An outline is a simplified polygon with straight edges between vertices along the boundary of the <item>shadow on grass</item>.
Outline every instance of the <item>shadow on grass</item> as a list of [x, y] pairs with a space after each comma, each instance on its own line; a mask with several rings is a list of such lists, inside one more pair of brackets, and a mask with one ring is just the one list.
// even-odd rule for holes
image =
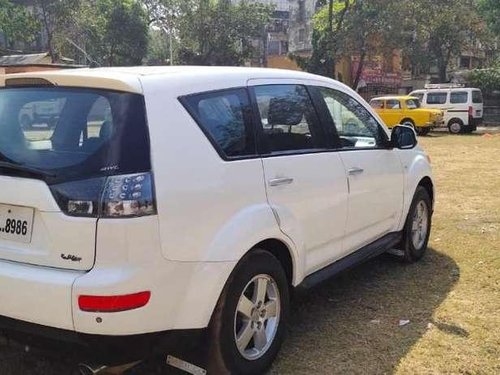
[[[427, 254], [420, 262], [413, 264], [403, 264], [395, 259], [385, 255], [361, 265], [297, 297], [292, 304], [291, 322], [288, 336], [278, 360], [271, 371], [272, 374], [368, 374], [391, 373], [416, 342], [430, 329], [436, 328], [451, 334], [467, 337], [468, 333], [459, 327], [435, 321], [432, 314], [446, 297], [459, 277], [458, 267], [451, 258], [430, 248]], [[400, 327], [400, 320], [410, 320], [408, 324]]]
[[[275, 374], [370, 374], [392, 373], [398, 363], [429, 328], [438, 329], [452, 335], [467, 337], [468, 332], [450, 323], [437, 322], [433, 318], [433, 312], [445, 298], [459, 278], [459, 269], [452, 259], [430, 248], [425, 257], [416, 264], [404, 264], [391, 256], [385, 255], [367, 262], [296, 297], [292, 303], [289, 332], [280, 355], [270, 373]], [[5, 348], [0, 341], [0, 375], [37, 374], [49, 375], [64, 374], [77, 374], [75, 369], [76, 362], [71, 358], [56, 358], [47, 353], [34, 352], [26, 353], [22, 347]], [[157, 364], [150, 363], [144, 367], [140, 366], [128, 373], [133, 374], [183, 374], [173, 369]], [[399, 320], [410, 320], [409, 324], [400, 327]]]

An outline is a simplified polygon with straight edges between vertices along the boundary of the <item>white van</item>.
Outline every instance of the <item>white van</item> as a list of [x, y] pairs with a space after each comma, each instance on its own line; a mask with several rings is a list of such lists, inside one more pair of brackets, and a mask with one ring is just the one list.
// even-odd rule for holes
[[478, 125], [482, 124], [483, 116], [483, 99], [481, 90], [474, 88], [468, 88], [455, 84], [430, 84], [424, 89], [412, 91], [409, 95], [414, 96], [419, 98], [423, 107], [440, 109], [444, 111], [444, 121], [451, 134], [470, 133], [476, 130]]
[[[311, 74], [282, 70], [224, 67], [138, 67], [71, 70], [0, 76], [0, 331], [23, 340], [41, 337], [76, 345], [78, 355], [94, 357], [98, 367], [159, 355], [182, 356], [181, 348], [203, 340], [208, 362], [194, 363], [214, 374], [258, 374], [267, 370], [278, 353], [287, 322], [290, 292], [294, 287], [306, 289], [359, 262], [392, 249], [408, 262], [418, 261], [426, 251], [433, 213], [434, 191], [429, 159], [418, 145], [414, 129], [398, 125], [390, 132], [359, 94], [339, 82]], [[62, 100], [55, 128], [25, 128], [19, 120], [19, 112], [32, 102]]]

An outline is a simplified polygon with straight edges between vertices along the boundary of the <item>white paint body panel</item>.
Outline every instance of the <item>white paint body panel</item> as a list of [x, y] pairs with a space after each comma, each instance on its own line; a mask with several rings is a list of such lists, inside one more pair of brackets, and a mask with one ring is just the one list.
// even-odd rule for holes
[[[230, 161], [223, 160], [178, 100], [178, 96], [212, 90], [283, 81], [330, 87], [347, 93], [354, 97], [382, 123], [379, 118], [359, 96], [344, 85], [328, 79], [304, 73], [267, 69], [190, 67], [156, 68], [142, 67], [82, 70], [47, 73], [26, 73], [18, 77], [42, 77], [58, 85], [107, 88], [144, 94], [150, 134], [152, 160], [158, 215], [131, 219], [103, 219], [69, 218], [61, 213], [48, 188], [43, 182], [0, 176], [0, 203], [35, 207], [35, 225], [46, 226], [46, 233], [34, 234], [34, 244], [43, 244], [38, 248], [17, 250], [11, 257], [6, 243], [0, 243], [0, 260], [0, 277], [0, 315], [54, 327], [105, 335], [123, 335], [179, 329], [202, 328], [208, 325], [213, 309], [230, 274], [242, 256], [263, 240], [278, 239], [288, 248], [293, 265], [293, 285], [298, 285], [306, 276], [388, 232], [401, 230], [417, 185], [422, 178], [431, 176], [429, 164], [422, 150], [384, 150], [375, 155], [352, 152], [335, 152]], [[114, 295], [134, 293], [151, 290], [151, 300], [145, 307], [125, 312], [101, 314], [79, 311], [78, 295]], [[62, 270], [69, 266], [59, 257], [63, 248], [85, 254], [79, 270]], [[349, 180], [352, 196], [348, 195], [346, 170], [352, 165], [364, 167], [366, 174]], [[293, 185], [267, 188], [266, 180], [283, 176], [295, 178]], [[56, 228], [58, 235], [53, 235], [52, 228]]]

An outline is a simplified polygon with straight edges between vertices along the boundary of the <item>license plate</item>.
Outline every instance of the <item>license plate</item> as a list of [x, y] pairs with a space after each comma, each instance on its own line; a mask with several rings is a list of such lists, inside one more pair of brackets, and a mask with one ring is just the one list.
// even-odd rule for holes
[[30, 243], [31, 241], [34, 209], [32, 208], [0, 204], [0, 238], [7, 240], [26, 243]]

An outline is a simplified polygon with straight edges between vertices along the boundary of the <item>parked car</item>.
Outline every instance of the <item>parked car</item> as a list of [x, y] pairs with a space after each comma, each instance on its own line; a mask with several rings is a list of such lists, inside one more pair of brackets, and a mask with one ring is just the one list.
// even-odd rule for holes
[[[357, 93], [337, 81], [301, 72], [268, 69], [217, 67], [139, 67], [135, 68], [106, 68], [27, 73], [0, 78], [0, 100], [8, 109], [0, 113], [0, 331], [22, 339], [46, 337], [77, 346], [79, 354], [90, 353], [98, 364], [110, 365], [162, 354], [183, 358], [181, 348], [204, 339], [209, 363], [194, 363], [214, 373], [257, 374], [266, 371], [278, 353], [288, 319], [290, 291], [297, 288], [306, 290], [347, 268], [395, 247], [406, 262], [418, 261], [426, 251], [433, 213], [434, 189], [429, 159], [417, 143], [414, 129], [397, 125], [390, 133], [376, 113]], [[65, 104], [50, 140], [33, 149], [16, 120], [26, 101], [64, 99]], [[106, 119], [91, 133], [96, 119]], [[27, 77], [34, 87], [24, 86]]]
[[478, 125], [482, 124], [483, 116], [483, 99], [481, 90], [474, 88], [467, 88], [460, 85], [448, 84], [438, 84], [434, 85], [427, 85], [426, 89], [416, 90], [409, 94], [419, 98], [424, 108], [430, 108], [439, 109], [444, 111], [444, 121], [451, 134], [470, 133], [476, 130]]
[[370, 100], [370, 104], [383, 120], [388, 127], [391, 128], [399, 124], [401, 124], [412, 127], [416, 130], [419, 135], [427, 135], [431, 129], [444, 125], [443, 118], [443, 112], [439, 110], [422, 108], [418, 98], [413, 96], [385, 96], [374, 98]]
[[61, 108], [64, 106], [64, 101], [55, 99], [51, 100], [26, 102], [20, 111], [18, 117], [20, 125], [25, 129], [30, 129], [36, 124], [50, 128], [54, 128], [57, 122]]

